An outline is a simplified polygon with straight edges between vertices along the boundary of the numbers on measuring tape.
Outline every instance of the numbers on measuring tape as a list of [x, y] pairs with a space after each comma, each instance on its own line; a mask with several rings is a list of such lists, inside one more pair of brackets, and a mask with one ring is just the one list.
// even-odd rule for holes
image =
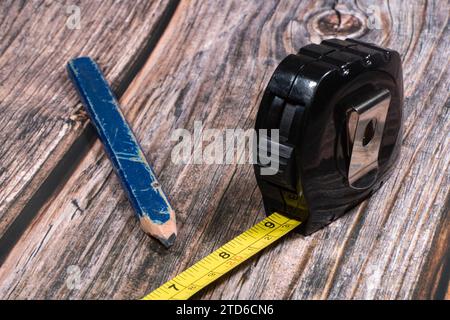
[[225, 264], [229, 266], [233, 266], [240, 263], [243, 259], [243, 257], [241, 256], [236, 256], [234, 257], [225, 263]]
[[173, 279], [177, 280], [180, 276], [180, 282], [172, 281], [163, 285], [163, 291], [155, 291], [146, 296], [145, 299], [185, 299], [190, 297], [201, 289], [258, 252], [299, 225], [299, 221], [292, 220], [275, 213], [269, 218], [267, 218], [239, 236], [215, 251], [209, 256], [205, 257], [202, 261], [188, 269], [190, 273], [188, 279], [184, 276], [179, 275]]
[[274, 228], [275, 226], [275, 224], [269, 221], [265, 222], [264, 226], [268, 228]]
[[173, 284], [171, 285], [167, 288], [172, 289], [173, 289], [177, 291], [179, 291], [179, 289], [175, 286], [177, 285]]
[[223, 251], [219, 253], [219, 257], [223, 258], [224, 259], [228, 259], [230, 256], [230, 254], [224, 251]]

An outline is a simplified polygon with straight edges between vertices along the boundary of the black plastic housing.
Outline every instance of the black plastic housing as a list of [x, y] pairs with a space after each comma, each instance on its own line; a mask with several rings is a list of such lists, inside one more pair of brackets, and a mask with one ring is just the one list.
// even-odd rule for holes
[[[344, 40], [332, 39], [323, 41], [320, 45], [310, 44], [300, 49], [298, 53], [287, 56], [276, 69], [264, 93], [256, 120], [256, 129], [279, 129], [280, 154], [279, 171], [275, 176], [261, 175], [261, 163], [254, 166], [257, 182], [262, 194], [266, 213], [279, 212], [303, 221], [299, 231], [307, 236], [333, 221], [376, 191], [387, 178], [398, 157], [402, 135], [402, 119], [403, 87], [401, 62], [399, 54], [395, 51], [351, 39]], [[375, 183], [364, 189], [355, 189], [348, 184], [346, 169], [348, 161], [342, 140], [342, 134], [345, 123], [345, 102], [359, 92], [367, 92], [381, 88], [388, 89], [391, 97], [378, 157], [379, 170]], [[262, 137], [258, 133], [258, 145]]]

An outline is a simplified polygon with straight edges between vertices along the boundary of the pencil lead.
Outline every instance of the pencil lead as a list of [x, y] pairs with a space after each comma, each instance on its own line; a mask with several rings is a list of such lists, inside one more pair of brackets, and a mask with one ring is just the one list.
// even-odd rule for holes
[[159, 238], [158, 239], [166, 248], [170, 248], [174, 243], [176, 239], [176, 235], [175, 233], [171, 233], [173, 234], [168, 238], [167, 239]]

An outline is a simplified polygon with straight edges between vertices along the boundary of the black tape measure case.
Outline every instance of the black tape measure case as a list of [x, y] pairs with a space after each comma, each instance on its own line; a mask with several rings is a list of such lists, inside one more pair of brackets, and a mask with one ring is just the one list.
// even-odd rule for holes
[[[257, 115], [256, 126], [258, 137], [258, 163], [254, 167], [258, 184], [262, 194], [266, 213], [279, 212], [303, 221], [300, 231], [307, 235], [325, 226], [365, 199], [378, 189], [388, 176], [399, 154], [401, 140], [403, 91], [401, 60], [399, 54], [395, 51], [350, 39], [345, 40], [331, 39], [318, 44], [310, 44], [300, 49], [298, 53], [287, 56], [276, 69], [266, 89]], [[268, 175], [261, 170], [269, 165], [264, 157], [278, 148], [278, 173]], [[278, 139], [271, 135], [271, 131], [258, 129], [279, 129]]]

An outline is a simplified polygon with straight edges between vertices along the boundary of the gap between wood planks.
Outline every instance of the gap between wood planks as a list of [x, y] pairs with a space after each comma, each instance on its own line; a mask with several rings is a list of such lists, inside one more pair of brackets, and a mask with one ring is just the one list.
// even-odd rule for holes
[[[77, 166], [91, 148], [96, 139], [96, 135], [94, 129], [90, 123], [87, 123], [78, 137], [60, 160], [52, 170], [48, 176], [19, 213], [0, 239], [0, 267], [8, 255], [23, 233], [51, 196], [67, 182]], [[121, 82], [116, 88], [115, 93], [117, 99], [120, 99], [144, 65], [153, 51], [166, 29], [176, 10], [179, 4], [180, 0], [171, 0], [168, 4], [160, 18], [157, 22], [153, 33], [149, 37], [146, 44], [135, 60], [127, 71]]]

